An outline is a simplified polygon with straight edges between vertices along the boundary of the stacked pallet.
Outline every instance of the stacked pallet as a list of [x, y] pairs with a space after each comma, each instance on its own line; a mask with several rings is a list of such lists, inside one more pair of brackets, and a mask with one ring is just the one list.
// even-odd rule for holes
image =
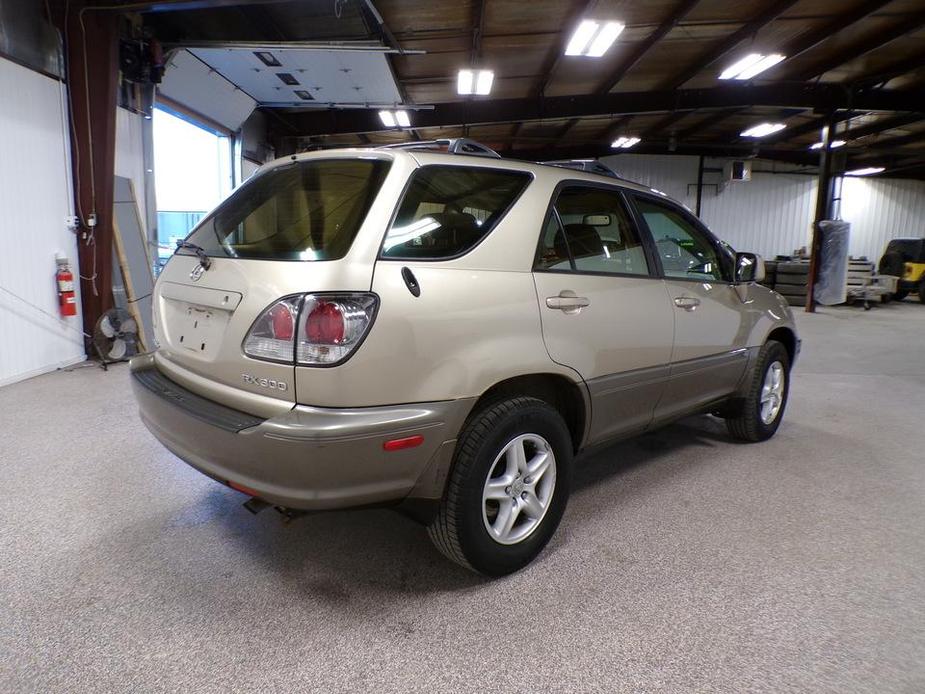
[[869, 261], [865, 258], [857, 259], [851, 258], [849, 261], [847, 284], [849, 294], [853, 289], [858, 291], [872, 283], [873, 276], [875, 273], [875, 267], [874, 263]]
[[808, 290], [807, 286], [810, 265], [808, 261], [782, 261], [777, 263], [773, 288], [787, 300], [790, 305], [800, 306], [805, 304]]

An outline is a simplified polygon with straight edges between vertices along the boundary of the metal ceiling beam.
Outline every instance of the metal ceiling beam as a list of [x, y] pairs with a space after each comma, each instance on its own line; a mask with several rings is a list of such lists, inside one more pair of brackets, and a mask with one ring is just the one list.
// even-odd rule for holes
[[914, 123], [923, 120], [923, 115], [912, 113], [910, 114], [903, 114], [881, 119], [870, 124], [850, 129], [842, 134], [846, 140], [855, 140]]
[[553, 49], [553, 53], [548, 56], [540, 72], [541, 80], [534, 92], [537, 95], [543, 95], [552, 79], [557, 67], [563, 56], [572, 31], [579, 20], [597, 6], [597, 0], [579, 0], [573, 9], [559, 34], [559, 41], [555, 42]]
[[909, 15], [887, 29], [881, 30], [864, 40], [849, 47], [806, 68], [797, 74], [797, 79], [810, 79], [822, 75], [831, 70], [841, 66], [850, 61], [863, 56], [925, 25], [925, 11], [921, 11]]
[[114, 2], [110, 0], [93, 0], [90, 4], [94, 10], [103, 10], [129, 12], [150, 13], [211, 9], [252, 5], [262, 5], [288, 3], [293, 3], [300, 0], [158, 0], [119, 2]]
[[[484, 123], [516, 122], [526, 120], [565, 119], [601, 115], [650, 113], [718, 108], [732, 108], [758, 105], [787, 108], [818, 109], [828, 111], [841, 109], [925, 112], [925, 92], [918, 90], [880, 90], [854, 95], [839, 85], [829, 84], [778, 84], [774, 85], [727, 85], [706, 89], [652, 91], [554, 97], [450, 102], [435, 104], [431, 111], [418, 110], [413, 114], [414, 126], [419, 128]], [[279, 114], [293, 125], [297, 132], [304, 135], [370, 132], [384, 129], [375, 111], [363, 109], [343, 110], [303, 110]]]
[[477, 0], [473, 4], [473, 22], [472, 45], [470, 55], [470, 65], [475, 66], [477, 61], [481, 60], [482, 50], [482, 39], [484, 32], [485, 13], [484, 8], [484, 0]]
[[[869, 0], [850, 11], [837, 16], [830, 22], [819, 28], [801, 35], [786, 45], [779, 52], [785, 56], [787, 61], [792, 60], [816, 47], [839, 32], [869, 16], [891, 2], [893, 0]], [[778, 69], [787, 65], [786, 61], [771, 69]]]
[[702, 128], [712, 128], [741, 113], [747, 110], [747, 107], [735, 107], [711, 114], [705, 119], [691, 125], [676, 133], [676, 136], [679, 141], [687, 138]]
[[[499, 151], [502, 157], [530, 161], [544, 161], [564, 159], [575, 159], [598, 158], [619, 153], [644, 154], [664, 154], [669, 153], [667, 142], [655, 142], [651, 143], [641, 143], [629, 150], [613, 151], [608, 144], [578, 145], [559, 147], [517, 148]], [[749, 144], [713, 146], [709, 145], [686, 145], [678, 143], [676, 154], [701, 155], [715, 157], [749, 157], [755, 148]], [[762, 149], [760, 154], [762, 158], [783, 160], [798, 164], [812, 166], [818, 163], [818, 155], [800, 151], [788, 150]]]
[[641, 133], [643, 138], [652, 136], [664, 131], [690, 114], [694, 113], [694, 111], [677, 111], [671, 112]]
[[859, 77], [852, 80], [852, 85], [861, 88], [884, 84], [892, 79], [925, 67], [925, 51], [921, 51], [905, 59], [890, 64], [877, 70], [869, 72]]
[[[771, 143], [776, 143], [785, 142], [813, 132], [819, 133], [830, 122], [838, 123], [846, 121], [859, 115], [856, 111], [847, 111], [842, 113], [836, 113], [829, 116], [823, 116], [793, 127], [789, 127], [777, 134], [766, 138], [765, 141]], [[837, 133], [838, 139], [841, 139], [841, 133]]]
[[[925, 147], [925, 131], [921, 130], [898, 137], [885, 138], [867, 146], [866, 149], [895, 149], [910, 144], [919, 143]], [[922, 153], [925, 154], [925, 148]]]
[[669, 17], [664, 21], [648, 36], [637, 44], [633, 50], [623, 59], [617, 67], [601, 84], [597, 91], [601, 93], [609, 93], [642, 58], [647, 52], [676, 26], [694, 7], [701, 0], [681, 0], [680, 4], [674, 9]]
[[770, 6], [757, 16], [745, 24], [715, 47], [707, 52], [690, 67], [680, 74], [665, 81], [660, 87], [670, 89], [680, 87], [694, 77], [735, 48], [743, 41], [754, 36], [760, 30], [798, 2], [798, 0], [773, 0]]

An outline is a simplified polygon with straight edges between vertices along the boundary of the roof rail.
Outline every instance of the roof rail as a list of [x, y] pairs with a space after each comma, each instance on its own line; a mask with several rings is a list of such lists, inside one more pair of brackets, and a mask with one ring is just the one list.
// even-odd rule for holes
[[438, 149], [446, 146], [447, 153], [481, 156], [501, 159], [501, 155], [492, 149], [474, 140], [466, 138], [442, 138], [433, 140], [397, 143], [381, 146], [377, 149]]
[[596, 159], [573, 159], [569, 160], [559, 160], [540, 162], [540, 163], [553, 166], [578, 170], [601, 175], [621, 180], [625, 180], [611, 168], [600, 161]]

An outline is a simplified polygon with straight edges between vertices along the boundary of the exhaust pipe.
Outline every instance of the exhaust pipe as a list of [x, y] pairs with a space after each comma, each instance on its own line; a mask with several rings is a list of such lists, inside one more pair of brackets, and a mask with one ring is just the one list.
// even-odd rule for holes
[[271, 506], [270, 503], [262, 499], [255, 497], [253, 497], [246, 501], [243, 505], [246, 510], [255, 515]]

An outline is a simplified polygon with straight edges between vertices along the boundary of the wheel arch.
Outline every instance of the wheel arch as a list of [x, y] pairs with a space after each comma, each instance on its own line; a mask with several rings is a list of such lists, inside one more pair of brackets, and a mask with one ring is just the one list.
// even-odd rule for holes
[[572, 440], [574, 452], [579, 452], [585, 439], [590, 419], [590, 399], [584, 386], [560, 374], [550, 373], [537, 373], [520, 375], [497, 382], [485, 391], [478, 399], [470, 412], [469, 418], [490, 404], [510, 397], [523, 396], [535, 397], [546, 402], [557, 410], [566, 423]]
[[772, 330], [768, 335], [767, 340], [774, 340], [783, 344], [787, 351], [791, 366], [795, 361], [797, 349], [797, 340], [795, 332], [790, 328], [783, 325]]

